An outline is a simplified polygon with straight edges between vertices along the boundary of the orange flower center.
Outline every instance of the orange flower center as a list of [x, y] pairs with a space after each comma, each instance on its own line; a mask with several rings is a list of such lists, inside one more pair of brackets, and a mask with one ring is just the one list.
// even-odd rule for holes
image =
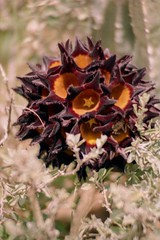
[[113, 88], [111, 94], [113, 99], [117, 100], [115, 104], [115, 106], [117, 106], [122, 109], [124, 109], [126, 107], [130, 100], [131, 96], [131, 91], [128, 86], [122, 84], [118, 84], [117, 86]]
[[61, 62], [60, 64], [60, 61], [55, 61], [51, 63], [49, 67], [49, 69], [55, 67], [60, 66]]
[[119, 143], [121, 142], [128, 137], [129, 137], [129, 131], [128, 128], [126, 132], [122, 130], [118, 131], [117, 133], [112, 135], [115, 140]]
[[95, 90], [91, 89], [87, 89], [85, 90], [75, 97], [76, 98], [72, 101], [72, 105], [74, 112], [80, 115], [82, 115], [86, 113], [86, 112], [90, 112], [94, 110], [96, 110], [99, 105], [100, 101], [100, 97], [98, 93]]
[[41, 134], [43, 132], [43, 128], [41, 127], [37, 127], [37, 129], [36, 129], [39, 134]]
[[98, 125], [98, 124], [94, 118], [89, 119], [91, 120], [85, 122], [81, 124], [80, 129], [81, 135], [83, 139], [85, 139], [86, 142], [91, 145], [95, 145], [96, 143], [97, 138], [100, 138], [101, 136], [101, 132], [99, 131], [93, 131], [93, 128]]
[[44, 98], [48, 96], [49, 92], [47, 89], [42, 89], [42, 92], [41, 97]]
[[53, 86], [55, 94], [62, 98], [66, 98], [67, 96], [67, 90], [70, 85], [77, 86], [78, 84], [78, 79], [74, 74], [70, 73], [65, 73], [61, 75], [56, 79], [54, 83], [54, 88]]
[[110, 82], [111, 75], [110, 72], [106, 71], [107, 70], [102, 70], [102, 74], [104, 75], [106, 85], [108, 85]]
[[79, 56], [74, 57], [74, 60], [78, 67], [83, 68], [87, 67], [92, 61], [92, 58], [90, 56], [82, 54], [77, 55]]

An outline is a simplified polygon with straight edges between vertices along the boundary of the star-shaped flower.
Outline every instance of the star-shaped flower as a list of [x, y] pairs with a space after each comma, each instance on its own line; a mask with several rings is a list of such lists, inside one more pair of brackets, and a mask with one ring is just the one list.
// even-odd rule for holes
[[[83, 156], [95, 146], [98, 139], [103, 135], [106, 140], [103, 153], [96, 161], [89, 160], [83, 164], [78, 172], [79, 177], [86, 177], [85, 169], [87, 165], [90, 169], [98, 170], [103, 167], [107, 168], [115, 166], [117, 168], [124, 168], [127, 156], [124, 153], [124, 148], [130, 145], [133, 138], [139, 136], [138, 130], [136, 124], [137, 117], [134, 112], [134, 105], [137, 104], [137, 109], [141, 107], [139, 97], [146, 93], [150, 94], [154, 88], [152, 82], [144, 80], [145, 73], [145, 69], [137, 69], [137, 67], [130, 63], [131, 57], [126, 55], [120, 59], [116, 59], [116, 55], [111, 54], [107, 51], [102, 49], [100, 41], [94, 44], [89, 37], [87, 45], [76, 39], [74, 48], [69, 40], [65, 43], [58, 44], [60, 52], [60, 57], [44, 57], [42, 64], [38, 64], [34, 66], [30, 64], [31, 72], [20, 78], [21, 86], [16, 88], [15, 91], [27, 99], [28, 103], [16, 123], [20, 127], [17, 135], [20, 140], [31, 139], [33, 144], [40, 144], [39, 157], [43, 159], [48, 167], [51, 164], [59, 167], [63, 164], [67, 165], [74, 161], [74, 154], [65, 141], [68, 133], [75, 134], [82, 143], [80, 147], [80, 155]], [[144, 121], [146, 129], [148, 125], [148, 120], [159, 115], [159, 110], [155, 105], [160, 101], [151, 94], [147, 101]]]

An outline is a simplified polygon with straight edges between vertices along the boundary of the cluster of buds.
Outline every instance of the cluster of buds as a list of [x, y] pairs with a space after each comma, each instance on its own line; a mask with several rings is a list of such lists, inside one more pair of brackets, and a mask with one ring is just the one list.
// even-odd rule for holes
[[[66, 143], [66, 137], [67, 133], [76, 134], [80, 134], [83, 143], [80, 148], [82, 156], [90, 151], [95, 145], [97, 139], [106, 134], [107, 139], [104, 145], [104, 152], [98, 160], [85, 162], [80, 168], [79, 175], [83, 177], [86, 166], [97, 171], [101, 168], [105, 168], [114, 167], [123, 169], [125, 165], [127, 156], [124, 153], [124, 148], [130, 145], [133, 138], [139, 135], [136, 125], [137, 117], [134, 112], [133, 107], [134, 103], [140, 108], [139, 96], [145, 93], [150, 93], [154, 88], [153, 84], [149, 81], [144, 81], [145, 69], [138, 69], [131, 63], [131, 56], [125, 56], [117, 60], [116, 55], [110, 54], [108, 49], [103, 50], [99, 41], [94, 44], [89, 37], [86, 44], [82, 43], [80, 40], [76, 39], [75, 46], [68, 40], [65, 44], [58, 44], [60, 52], [60, 57], [44, 57], [42, 64], [38, 64], [34, 66], [29, 64], [31, 71], [23, 77], [17, 78], [22, 82], [21, 86], [16, 88], [16, 92], [26, 98], [28, 103], [22, 114], [15, 123], [20, 126], [17, 136], [21, 140], [32, 138], [31, 144], [39, 143], [40, 147], [39, 152], [39, 157], [45, 161], [46, 166], [53, 165], [59, 167], [63, 164], [67, 165], [74, 161], [74, 155]], [[158, 116], [159, 112], [155, 105], [158, 101], [155, 97], [150, 95], [146, 108], [144, 123], [146, 127], [150, 119]]]

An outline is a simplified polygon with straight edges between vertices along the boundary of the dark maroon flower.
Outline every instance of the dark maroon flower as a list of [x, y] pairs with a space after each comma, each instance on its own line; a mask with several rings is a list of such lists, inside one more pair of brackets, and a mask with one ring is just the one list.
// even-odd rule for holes
[[[27, 99], [28, 103], [22, 114], [15, 123], [20, 126], [17, 136], [21, 140], [32, 138], [32, 144], [38, 143], [40, 146], [39, 157], [44, 159], [47, 166], [51, 164], [59, 167], [63, 164], [67, 165], [75, 160], [72, 152], [66, 143], [66, 133], [79, 134], [80, 132], [81, 138], [85, 140], [81, 147], [81, 151], [82, 155], [88, 152], [91, 148], [95, 146], [97, 138], [100, 138], [102, 134], [108, 137], [104, 147], [105, 151], [99, 159], [95, 161], [89, 161], [83, 165], [78, 173], [80, 177], [85, 177], [85, 167], [87, 166], [91, 169], [99, 170], [102, 166], [108, 168], [114, 166], [123, 169], [127, 158], [124, 152], [124, 148], [130, 145], [133, 139], [139, 134], [135, 124], [137, 118], [133, 110], [133, 103], [140, 107], [139, 97], [144, 93], [150, 93], [154, 88], [152, 82], [144, 80], [145, 73], [145, 69], [138, 69], [130, 63], [132, 57], [126, 56], [117, 60], [115, 55], [110, 54], [108, 50], [103, 51], [99, 40], [95, 45], [89, 37], [87, 45], [77, 39], [74, 48], [69, 40], [65, 44], [59, 43], [60, 57], [54, 58], [44, 57], [42, 64], [33, 65], [29, 65], [31, 72], [22, 77], [18, 78], [21, 82], [21, 86], [14, 90]], [[159, 115], [159, 111], [155, 106], [159, 101], [152, 95], [149, 99], [146, 105], [146, 115], [144, 120], [147, 128], [148, 120]]]

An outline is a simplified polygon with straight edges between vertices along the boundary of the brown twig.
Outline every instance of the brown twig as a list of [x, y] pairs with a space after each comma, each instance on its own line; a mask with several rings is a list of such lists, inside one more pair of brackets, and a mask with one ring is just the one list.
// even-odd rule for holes
[[38, 114], [33, 110], [27, 107], [25, 107], [25, 109], [24, 108], [23, 106], [17, 105], [14, 104], [14, 107], [20, 108], [24, 109], [24, 110], [27, 110], [31, 112], [38, 118], [41, 123], [43, 128], [44, 128], [44, 124], [42, 120]]
[[75, 239], [75, 238], [78, 234], [80, 225], [82, 220], [87, 216], [91, 209], [93, 205], [94, 196], [96, 191], [96, 187], [95, 189], [92, 185], [90, 185], [87, 190], [88, 191], [84, 191], [83, 194], [82, 194], [76, 210], [73, 216], [72, 222], [71, 224], [70, 235], [71, 239]]
[[0, 141], [0, 146], [4, 145], [3, 144], [6, 140], [10, 131], [11, 116], [12, 110], [13, 97], [10, 90], [8, 82], [8, 79], [3, 68], [1, 64], [0, 65], [0, 71], [4, 81], [8, 94], [8, 95], [10, 99], [9, 104], [8, 117], [7, 124], [6, 126], [4, 135]]

